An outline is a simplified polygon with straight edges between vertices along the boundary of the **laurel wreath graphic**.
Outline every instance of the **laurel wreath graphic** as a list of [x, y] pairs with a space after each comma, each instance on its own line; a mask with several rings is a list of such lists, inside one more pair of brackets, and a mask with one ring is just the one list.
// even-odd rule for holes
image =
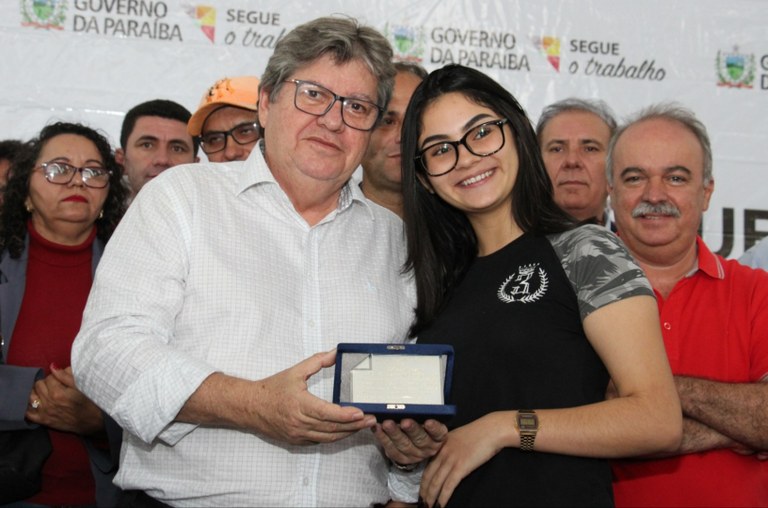
[[546, 273], [542, 268], [538, 268], [538, 272], [540, 279], [540, 286], [534, 293], [524, 296], [516, 300], [514, 297], [508, 295], [505, 290], [510, 281], [517, 275], [515, 274], [509, 276], [500, 287], [497, 293], [498, 298], [505, 303], [521, 302], [522, 303], [531, 303], [540, 299], [545, 293], [548, 287], [548, 278]]

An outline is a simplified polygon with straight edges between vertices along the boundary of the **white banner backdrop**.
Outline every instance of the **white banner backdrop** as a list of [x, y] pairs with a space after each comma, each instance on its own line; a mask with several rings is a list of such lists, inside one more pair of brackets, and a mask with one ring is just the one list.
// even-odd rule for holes
[[222, 76], [260, 75], [276, 42], [295, 25], [319, 16], [342, 12], [380, 29], [392, 43], [398, 58], [421, 62], [429, 71], [451, 62], [479, 68], [502, 83], [517, 97], [535, 123], [544, 105], [569, 96], [604, 98], [621, 118], [653, 102], [675, 100], [693, 109], [708, 127], [714, 150], [716, 190], [703, 225], [704, 238], [712, 249], [733, 258], [768, 231], [768, 70], [768, 0], [704, 0], [672, 2], [661, 0], [540, 0], [536, 3], [519, 0], [386, 0], [373, 3], [356, 0], [212, 0], [201, 2], [170, 0], [0, 0], [0, 80], [0, 138], [27, 139], [52, 120], [79, 121], [104, 130], [117, 145], [123, 114], [135, 104], [154, 98], [173, 99], [193, 111], [207, 88]]

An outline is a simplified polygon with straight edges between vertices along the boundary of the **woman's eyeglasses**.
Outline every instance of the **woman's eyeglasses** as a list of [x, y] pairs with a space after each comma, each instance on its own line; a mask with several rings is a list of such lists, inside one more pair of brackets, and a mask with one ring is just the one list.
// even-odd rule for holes
[[482, 157], [489, 156], [497, 152], [504, 146], [505, 140], [503, 125], [508, 122], [507, 118], [483, 123], [466, 132], [460, 140], [454, 141], [442, 141], [428, 146], [419, 152], [416, 157], [421, 163], [427, 174], [434, 177], [446, 174], [453, 170], [458, 163], [459, 155], [459, 146], [464, 145], [470, 153]]
[[91, 188], [103, 188], [107, 186], [112, 172], [104, 168], [96, 167], [78, 167], [62, 162], [54, 161], [40, 164], [39, 168], [43, 170], [44, 176], [49, 183], [60, 185], [66, 185], [72, 181], [76, 173], [80, 173], [84, 185]]

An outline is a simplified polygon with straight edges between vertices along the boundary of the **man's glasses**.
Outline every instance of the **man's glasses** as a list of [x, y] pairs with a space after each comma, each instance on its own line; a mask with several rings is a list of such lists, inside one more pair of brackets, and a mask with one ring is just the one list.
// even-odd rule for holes
[[348, 126], [356, 130], [369, 131], [374, 128], [384, 110], [376, 104], [366, 100], [340, 96], [328, 89], [311, 81], [297, 80], [285, 80], [296, 85], [294, 104], [297, 109], [305, 113], [316, 116], [323, 116], [329, 111], [337, 101], [341, 101], [342, 105], [341, 112], [342, 121]]
[[226, 148], [228, 137], [231, 137], [237, 144], [244, 145], [257, 141], [260, 137], [258, 122], [248, 122], [239, 124], [227, 131], [209, 131], [199, 136], [201, 147], [206, 154], [210, 154], [220, 152]]
[[427, 174], [434, 177], [441, 176], [450, 172], [456, 167], [459, 157], [459, 145], [464, 145], [470, 153], [482, 157], [489, 156], [497, 152], [504, 146], [505, 138], [503, 126], [509, 120], [502, 119], [483, 123], [466, 132], [459, 141], [443, 141], [430, 145], [422, 150], [417, 154], [416, 159], [420, 159], [421, 163]]
[[106, 169], [98, 167], [84, 167], [80, 168], [63, 162], [53, 161], [54, 162], [41, 163], [39, 168], [42, 168], [44, 176], [49, 183], [60, 185], [66, 185], [72, 181], [76, 173], [80, 173], [84, 185], [91, 188], [103, 188], [107, 186], [112, 172]]

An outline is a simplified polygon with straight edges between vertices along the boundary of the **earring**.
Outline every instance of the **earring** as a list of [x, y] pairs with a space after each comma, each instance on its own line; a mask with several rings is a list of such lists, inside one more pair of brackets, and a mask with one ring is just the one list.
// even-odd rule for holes
[[33, 211], [33, 209], [29, 203], [25, 203], [25, 208], [27, 212], [31, 214]]
[[102, 219], [104, 215], [103, 209], [102, 209], [99, 214], [98, 219]]

